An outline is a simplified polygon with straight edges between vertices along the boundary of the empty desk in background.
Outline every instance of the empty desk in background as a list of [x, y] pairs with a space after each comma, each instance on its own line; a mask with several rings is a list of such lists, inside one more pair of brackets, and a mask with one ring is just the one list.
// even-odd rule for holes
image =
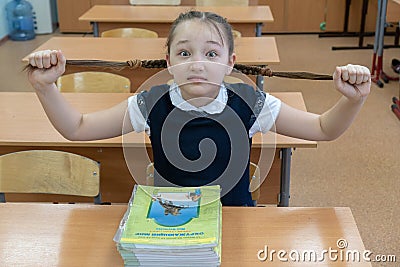
[[[267, 266], [291, 266], [297, 263], [306, 266], [372, 266], [362, 259], [365, 248], [350, 209], [345, 207], [341, 208], [287, 208], [269, 207], [261, 208], [239, 207], [222, 207], [222, 267], [238, 266], [242, 267]], [[77, 266], [116, 267], [124, 265], [122, 258], [118, 252], [113, 237], [126, 210], [127, 205], [89, 205], [22, 203], [5, 203], [0, 205], [0, 250], [0, 266]], [[339, 251], [330, 256], [337, 256], [338, 260], [331, 260], [326, 252], [324, 256], [324, 260], [318, 261], [307, 260], [296, 262], [290, 260], [288, 255], [292, 250], [300, 253], [313, 251], [318, 255], [318, 259], [322, 259], [323, 251], [331, 249]], [[259, 250], [264, 250], [266, 245], [270, 251], [275, 250], [272, 262], [268, 256], [265, 262], [258, 259]], [[290, 262], [281, 262], [276, 254], [280, 250], [286, 251], [286, 255], [279, 255]], [[347, 248], [339, 249], [337, 244], [338, 240], [343, 240], [348, 244]], [[350, 250], [349, 261], [339, 259], [341, 251], [346, 256]], [[354, 257], [352, 251], [361, 253], [359, 262], [353, 261]]]
[[269, 6], [137, 6], [115, 5], [94, 5], [79, 18], [80, 21], [86, 21], [92, 23], [93, 27], [93, 33], [95, 37], [99, 37], [103, 31], [116, 28], [131, 27], [136, 27], [149, 29], [157, 32], [160, 37], [167, 37], [172, 23], [180, 14], [190, 10], [207, 11], [216, 13], [227, 19], [234, 29], [240, 31], [243, 36], [261, 36], [261, 30], [264, 23], [269, 23], [273, 22], [273, 16]]
[[[69, 60], [93, 59], [100, 60], [124, 62], [128, 60], [137, 59], [146, 60], [165, 59], [166, 51], [166, 38], [104, 38], [82, 37], [52, 37], [33, 51], [50, 49], [61, 50]], [[235, 39], [235, 50], [237, 57], [237, 63], [251, 65], [267, 65], [280, 63], [276, 42], [274, 37], [242, 37]], [[136, 92], [140, 85], [150, 77], [162, 69], [129, 69], [127, 68], [123, 70], [109, 69], [103, 69], [106, 71], [116, 73], [128, 77], [131, 81], [131, 91]], [[67, 65], [66, 74], [75, 72], [93, 70], [99, 70], [99, 68], [81, 67]], [[27, 56], [22, 59], [27, 62]]]
[[[90, 142], [78, 141], [69, 141], [63, 138], [53, 127], [47, 117], [35, 93], [31, 92], [0, 92], [0, 147], [0, 154], [29, 149], [57, 149], [83, 155], [93, 159], [101, 163], [101, 191], [103, 201], [117, 203], [128, 203], [134, 183], [126, 164], [123, 152], [122, 137]], [[308, 141], [277, 135], [274, 144], [267, 135], [263, 139], [261, 134], [254, 135], [251, 158], [253, 162], [258, 162], [259, 154], [276, 150], [270, 172], [261, 186], [261, 195], [259, 203], [272, 204], [287, 206], [289, 202], [290, 164], [291, 157], [290, 153], [292, 148], [315, 148], [318, 144], [313, 141]], [[66, 100], [73, 106], [83, 113], [96, 111], [110, 107], [126, 99], [133, 94], [119, 93], [64, 93]], [[302, 94], [293, 92], [270, 93], [289, 105], [302, 110], [306, 110]], [[129, 133], [130, 148], [142, 151], [144, 146], [151, 148], [150, 141], [144, 133]], [[144, 182], [145, 176], [145, 171], [148, 161], [141, 156], [134, 159], [136, 173], [140, 173], [137, 178]], [[53, 197], [30, 195], [32, 196], [12, 195], [7, 197], [10, 201], [24, 201], [33, 199], [37, 201], [53, 201]], [[266, 162], [259, 162], [260, 167], [265, 169], [269, 167]], [[59, 201], [75, 199], [74, 197], [61, 197]]]

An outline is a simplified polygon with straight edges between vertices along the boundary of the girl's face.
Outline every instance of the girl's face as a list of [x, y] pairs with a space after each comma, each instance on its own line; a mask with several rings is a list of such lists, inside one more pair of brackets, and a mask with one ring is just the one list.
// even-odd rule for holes
[[190, 100], [196, 98], [209, 98], [210, 102], [218, 95], [219, 89], [225, 75], [230, 74], [234, 64], [235, 58], [235, 54], [229, 55], [227, 41], [223, 41], [224, 36], [221, 37], [217, 30], [211, 25], [195, 19], [195, 20], [186, 21], [181, 23], [176, 27], [173, 39], [170, 46], [170, 52], [167, 58], [168, 70], [174, 77], [174, 81], [179, 85], [182, 95], [185, 100]]

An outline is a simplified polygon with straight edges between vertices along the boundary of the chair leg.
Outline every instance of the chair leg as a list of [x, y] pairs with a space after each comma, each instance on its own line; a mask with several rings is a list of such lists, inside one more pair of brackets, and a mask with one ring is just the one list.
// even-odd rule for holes
[[400, 121], [400, 103], [399, 99], [398, 99], [395, 97], [392, 98], [393, 104], [392, 103], [391, 108], [393, 112], [397, 117]]
[[98, 205], [102, 204], [101, 198], [101, 194], [99, 191], [99, 193], [94, 199], [94, 203], [96, 204], [100, 204]]

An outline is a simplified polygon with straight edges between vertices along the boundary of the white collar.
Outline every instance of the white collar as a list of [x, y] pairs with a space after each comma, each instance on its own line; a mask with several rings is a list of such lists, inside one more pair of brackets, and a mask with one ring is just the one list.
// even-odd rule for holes
[[180, 89], [175, 82], [171, 84], [169, 89], [169, 93], [172, 104], [176, 107], [184, 111], [194, 111], [205, 112], [209, 114], [217, 114], [222, 112], [226, 105], [228, 97], [226, 87], [222, 84], [221, 84], [219, 92], [215, 100], [204, 106], [200, 107], [196, 107], [190, 104], [190, 103], [183, 99]]

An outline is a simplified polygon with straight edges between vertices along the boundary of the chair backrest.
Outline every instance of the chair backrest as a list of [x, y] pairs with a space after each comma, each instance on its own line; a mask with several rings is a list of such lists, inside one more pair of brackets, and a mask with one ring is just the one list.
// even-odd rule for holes
[[232, 34], [234, 38], [238, 38], [242, 36], [240, 31], [234, 30], [232, 30]]
[[108, 30], [102, 32], [100, 37], [115, 37], [134, 38], [158, 38], [158, 33], [154, 31], [142, 28], [118, 28], [114, 29]]
[[83, 156], [63, 151], [47, 150], [29, 150], [4, 154], [0, 156], [0, 202], [5, 202], [5, 197], [4, 193], [32, 193], [55, 194], [77, 196], [93, 197], [96, 204], [101, 204], [100, 187], [100, 168], [98, 162]]
[[146, 185], [150, 186], [154, 186], [154, 163], [152, 162], [150, 163], [149, 163], [146, 169]]
[[179, 5], [181, 4], [181, 0], [129, 0], [129, 3], [132, 5]]
[[245, 82], [241, 79], [237, 77], [231, 76], [227, 75], [229, 76], [225, 76], [224, 78], [224, 82], [227, 83], [233, 84], [238, 83], [243, 83]]
[[196, 0], [196, 5], [199, 6], [248, 6], [249, 4], [249, 0]]
[[260, 173], [260, 169], [258, 165], [252, 162], [250, 162], [250, 170], [249, 168], [250, 176], [250, 187], [249, 189], [252, 195], [252, 199], [256, 205], [258, 200], [260, 197], [260, 190], [261, 182]]
[[64, 75], [58, 78], [57, 82], [57, 86], [61, 92], [85, 92], [93, 93], [91, 92], [112, 93], [130, 93], [130, 82], [129, 78], [116, 74], [106, 72], [92, 71], [86, 71], [84, 72], [80, 72]]
[[[260, 197], [260, 185], [261, 181], [260, 176], [260, 170], [257, 164], [250, 162], [249, 177], [250, 181], [250, 185], [249, 190], [250, 190], [255, 206], [257, 203], [257, 201]], [[146, 169], [146, 185], [153, 186], [154, 184], [154, 163], [152, 162], [150, 163], [149, 163]]]

